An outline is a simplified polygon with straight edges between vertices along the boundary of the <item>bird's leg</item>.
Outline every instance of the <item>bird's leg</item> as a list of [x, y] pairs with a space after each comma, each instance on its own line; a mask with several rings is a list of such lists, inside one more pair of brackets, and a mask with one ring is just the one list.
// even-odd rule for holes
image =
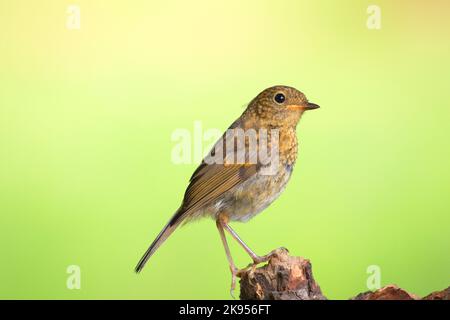
[[232, 280], [230, 292], [232, 297], [234, 298], [234, 297], [233, 293], [236, 285], [236, 277], [238, 273], [238, 270], [233, 261], [229, 247], [226, 238], [224, 231], [224, 224], [223, 220], [219, 217], [216, 222], [216, 224], [225, 250], [229, 265], [231, 273], [232, 273]]
[[228, 231], [231, 235], [243, 248], [250, 256], [252, 259], [254, 263], [254, 265], [268, 261], [272, 255], [272, 252], [268, 254], [263, 256], [259, 256], [248, 247], [245, 243], [231, 227], [226, 223], [222, 223], [224, 228]]

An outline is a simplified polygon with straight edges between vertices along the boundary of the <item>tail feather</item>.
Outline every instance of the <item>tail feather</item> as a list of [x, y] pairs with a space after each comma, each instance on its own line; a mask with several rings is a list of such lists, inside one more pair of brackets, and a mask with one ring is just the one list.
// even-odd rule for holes
[[171, 219], [162, 230], [158, 235], [149, 247], [142, 257], [135, 268], [135, 272], [138, 273], [142, 270], [148, 260], [163, 243], [173, 232], [184, 219], [182, 213], [178, 210]]

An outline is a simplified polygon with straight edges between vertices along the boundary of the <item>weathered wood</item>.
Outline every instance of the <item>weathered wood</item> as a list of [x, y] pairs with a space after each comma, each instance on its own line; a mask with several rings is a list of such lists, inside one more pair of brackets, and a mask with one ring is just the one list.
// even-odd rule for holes
[[255, 269], [250, 269], [240, 273], [241, 278], [240, 283], [241, 289], [240, 298], [244, 300], [326, 300], [313, 277], [311, 264], [309, 260], [299, 257], [290, 257], [287, 250], [281, 248], [276, 250], [266, 266]]
[[[267, 264], [258, 268], [249, 268], [240, 272], [240, 284], [241, 288], [240, 297], [243, 300], [326, 300], [319, 286], [314, 279], [310, 261], [301, 257], [291, 257], [286, 249], [281, 248], [274, 251], [274, 253]], [[389, 285], [374, 291], [368, 291], [355, 296], [350, 300], [420, 300], [421, 298], [414, 294], [409, 293], [395, 285]], [[421, 300], [450, 300], [450, 287], [441, 291], [432, 292]]]
[[423, 298], [423, 300], [450, 300], [450, 287], [447, 288], [441, 291], [436, 291]]
[[420, 298], [415, 295], [409, 293], [395, 285], [389, 285], [374, 291], [369, 291], [359, 294], [350, 300], [416, 300]]
[[422, 298], [414, 294], [409, 293], [395, 285], [389, 285], [372, 292], [370, 291], [358, 295], [351, 300], [450, 300], [450, 287], [441, 291], [437, 291], [430, 294]]

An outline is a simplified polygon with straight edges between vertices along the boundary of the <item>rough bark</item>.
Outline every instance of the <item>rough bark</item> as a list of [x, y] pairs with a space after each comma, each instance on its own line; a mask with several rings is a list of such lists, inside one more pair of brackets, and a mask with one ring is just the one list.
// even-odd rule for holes
[[438, 291], [434, 292], [423, 298], [423, 300], [450, 300], [450, 287], [447, 288], [441, 291]]
[[389, 285], [374, 291], [369, 291], [359, 294], [355, 297], [350, 300], [416, 300], [420, 298], [418, 296], [409, 293], [395, 285]]
[[241, 289], [240, 298], [244, 300], [325, 300], [319, 286], [315, 281], [313, 277], [311, 263], [306, 259], [299, 257], [290, 257], [287, 250], [281, 248], [276, 250], [266, 266], [255, 269], [251, 269], [241, 273], [241, 278], [240, 283]]
[[[258, 268], [250, 268], [240, 272], [240, 284], [241, 288], [240, 297], [243, 300], [326, 300], [326, 298], [322, 293], [320, 287], [314, 279], [310, 261], [301, 257], [291, 257], [286, 249], [281, 248], [274, 251], [274, 253], [267, 264]], [[389, 285], [374, 291], [368, 291], [355, 296], [350, 300], [421, 300], [417, 295], [411, 294], [395, 285]], [[424, 300], [450, 300], [450, 287], [441, 291], [434, 292], [421, 299]]]

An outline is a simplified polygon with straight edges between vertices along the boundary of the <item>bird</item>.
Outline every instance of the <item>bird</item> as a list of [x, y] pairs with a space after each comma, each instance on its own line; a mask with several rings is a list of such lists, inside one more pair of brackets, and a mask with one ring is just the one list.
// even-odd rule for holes
[[259, 93], [248, 105], [240, 117], [230, 126], [205, 157], [192, 175], [180, 206], [148, 248], [135, 268], [136, 274], [140, 272], [148, 260], [163, 243], [180, 225], [206, 217], [211, 217], [215, 222], [225, 251], [232, 277], [231, 290], [232, 295], [235, 288], [236, 278], [241, 270], [236, 267], [229, 248], [225, 231], [239, 244], [253, 261], [250, 265], [254, 266], [268, 261], [274, 252], [261, 256], [256, 254], [238, 235], [228, 223], [236, 221], [246, 222], [268, 207], [284, 191], [293, 171], [297, 159], [298, 145], [296, 128], [304, 112], [319, 108], [319, 105], [310, 102], [302, 92], [290, 86], [279, 85], [268, 88]]

